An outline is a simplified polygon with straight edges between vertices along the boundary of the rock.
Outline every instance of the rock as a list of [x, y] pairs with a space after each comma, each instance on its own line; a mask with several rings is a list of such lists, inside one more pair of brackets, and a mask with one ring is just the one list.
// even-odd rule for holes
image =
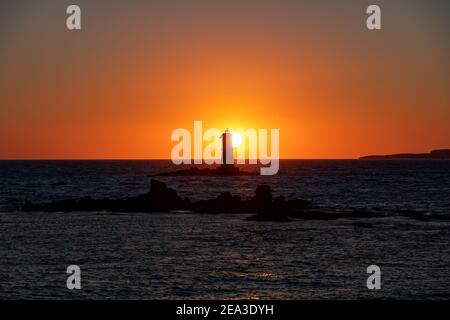
[[272, 208], [272, 191], [269, 185], [262, 185], [257, 187], [255, 191], [255, 195], [254, 199], [256, 204], [258, 214], [259, 213], [261, 213], [270, 212]]
[[[32, 212], [40, 211], [45, 212], [69, 212], [80, 211], [89, 212], [96, 211], [119, 212], [157, 212], [175, 210], [202, 213], [240, 213], [244, 214], [255, 213], [246, 220], [259, 221], [288, 221], [292, 218], [312, 220], [332, 220], [342, 218], [372, 218], [384, 216], [381, 209], [375, 210], [355, 209], [326, 211], [320, 208], [313, 208], [310, 201], [301, 199], [287, 200], [281, 195], [273, 199], [271, 186], [261, 185], [256, 188], [254, 198], [244, 199], [237, 195], [233, 195], [229, 192], [222, 193], [213, 199], [192, 201], [188, 198], [183, 199], [179, 197], [176, 191], [160, 181], [152, 179], [149, 193], [121, 199], [94, 199], [88, 196], [78, 199], [70, 199], [40, 203], [34, 203], [27, 201], [22, 205], [22, 210]], [[450, 221], [450, 215], [440, 214], [429, 212], [422, 212], [414, 210], [400, 210], [393, 213], [421, 221], [430, 221], [434, 220], [445, 221]], [[364, 226], [359, 223], [354, 226]]]
[[192, 167], [188, 169], [182, 169], [174, 171], [163, 172], [153, 175], [153, 177], [164, 176], [252, 176], [259, 175], [259, 172], [240, 171], [239, 167], [233, 166], [223, 166], [223, 165], [213, 169], [207, 168], [201, 169], [197, 167]]
[[158, 180], [152, 179], [149, 193], [127, 198], [114, 200], [108, 199], [94, 199], [90, 197], [86, 197], [79, 199], [70, 199], [58, 201], [52, 201], [48, 203], [35, 204], [28, 201], [22, 207], [23, 211], [63, 212], [86, 211], [131, 212], [157, 212], [173, 210], [179, 210], [196, 212], [201, 213], [257, 213], [247, 220], [262, 221], [289, 221], [288, 216], [295, 216], [304, 210], [310, 203], [301, 199], [287, 201], [281, 196], [277, 197], [273, 200], [271, 187], [267, 185], [258, 186], [255, 191], [255, 197], [248, 199], [243, 199], [237, 195], [233, 195], [229, 192], [224, 192], [214, 199], [192, 202], [187, 198], [181, 199], [178, 195], [175, 189], [168, 188], [166, 184]]
[[153, 179], [151, 180], [150, 199], [151, 208], [154, 211], [161, 210], [165, 211], [173, 209], [182, 209], [181, 206], [182, 200], [174, 189], [168, 188], [163, 182]]
[[288, 214], [289, 209], [286, 202], [283, 197], [278, 197], [272, 202], [272, 191], [269, 185], [261, 185], [256, 188], [255, 193], [254, 201], [256, 206], [256, 210], [257, 214], [253, 216], [247, 218], [247, 220], [256, 221], [289, 221]]

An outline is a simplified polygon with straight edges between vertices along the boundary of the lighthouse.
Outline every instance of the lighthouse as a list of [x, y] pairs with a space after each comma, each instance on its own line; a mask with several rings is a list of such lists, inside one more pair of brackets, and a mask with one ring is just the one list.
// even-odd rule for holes
[[227, 128], [221, 137], [222, 139], [222, 166], [234, 166], [234, 157], [232, 143], [232, 135], [229, 129]]

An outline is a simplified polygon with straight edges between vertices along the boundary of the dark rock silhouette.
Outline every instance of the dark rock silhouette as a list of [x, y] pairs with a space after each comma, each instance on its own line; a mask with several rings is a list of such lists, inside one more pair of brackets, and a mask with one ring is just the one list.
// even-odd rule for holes
[[392, 159], [404, 160], [415, 159], [425, 159], [423, 160], [430, 159], [450, 159], [450, 149], [442, 149], [438, 150], [434, 150], [429, 153], [416, 153], [418, 154], [410, 153], [406, 153], [387, 155], [375, 155], [365, 156], [360, 158], [361, 160]]
[[259, 175], [259, 172], [240, 171], [239, 167], [231, 165], [223, 165], [213, 169], [207, 168], [201, 169], [197, 167], [192, 167], [188, 169], [184, 169], [173, 171], [163, 172], [153, 175], [154, 177], [161, 176], [252, 176]]
[[[32, 212], [75, 212], [79, 211], [90, 212], [104, 211], [109, 212], [140, 212], [144, 213], [163, 212], [174, 210], [213, 214], [218, 213], [237, 213], [243, 214], [254, 213], [246, 220], [259, 221], [288, 221], [292, 218], [311, 220], [333, 220], [341, 218], [373, 218], [385, 216], [380, 210], [365, 210], [359, 209], [337, 210], [326, 210], [317, 207], [313, 207], [310, 201], [299, 199], [287, 200], [282, 196], [273, 197], [271, 187], [267, 185], [261, 185], [256, 188], [254, 197], [243, 199], [238, 195], [233, 195], [229, 192], [222, 193], [213, 199], [194, 201], [181, 198], [174, 189], [168, 187], [162, 182], [152, 178], [150, 192], [132, 197], [120, 199], [94, 199], [90, 197], [53, 201], [46, 203], [33, 203], [28, 201], [24, 203], [22, 210]], [[441, 214], [411, 210], [399, 210], [390, 213], [421, 221], [450, 221], [450, 215]]]
[[[294, 209], [294, 207], [290, 207], [287, 203], [282, 196], [275, 198], [275, 201], [272, 201], [272, 191], [269, 185], [261, 185], [256, 188], [255, 193], [254, 201], [257, 214], [247, 218], [247, 220], [270, 221], [289, 221], [289, 217], [288, 219], [290, 209]], [[303, 207], [299, 207], [300, 210], [304, 209]]]
[[270, 209], [272, 204], [272, 191], [269, 185], [261, 185], [256, 188], [255, 193], [255, 199], [257, 206], [258, 212], [263, 213]]
[[272, 192], [270, 187], [265, 185], [257, 187], [254, 198], [244, 199], [237, 195], [233, 195], [229, 192], [224, 192], [214, 199], [192, 202], [188, 199], [181, 199], [175, 190], [167, 187], [163, 182], [152, 179], [150, 191], [144, 194], [133, 197], [121, 199], [94, 199], [90, 197], [86, 197], [79, 199], [72, 199], [56, 201], [52, 201], [48, 203], [34, 203], [27, 201], [22, 208], [23, 211], [62, 212], [87, 211], [134, 212], [157, 212], [175, 210], [186, 210], [199, 213], [257, 213], [250, 219], [259, 220], [286, 221], [288, 216], [297, 214], [305, 209], [310, 203], [304, 200], [285, 201], [283, 197], [278, 197], [272, 202]]
[[86, 197], [79, 199], [72, 199], [56, 201], [52, 201], [48, 203], [36, 204], [26, 201], [22, 209], [24, 211], [64, 212], [83, 211], [100, 211], [123, 212], [144, 212], [165, 211], [183, 209], [190, 205], [190, 201], [186, 199], [184, 200], [180, 198], [175, 190], [167, 187], [165, 184], [157, 180], [151, 179], [151, 185], [150, 192], [138, 196], [115, 200], [107, 199], [93, 199], [90, 197]]
[[175, 190], [167, 187], [163, 182], [157, 180], [151, 179], [151, 189], [149, 194], [151, 207], [149, 208], [153, 211], [158, 210], [166, 211], [176, 209], [182, 209], [191, 202], [187, 200], [183, 201], [178, 195]]

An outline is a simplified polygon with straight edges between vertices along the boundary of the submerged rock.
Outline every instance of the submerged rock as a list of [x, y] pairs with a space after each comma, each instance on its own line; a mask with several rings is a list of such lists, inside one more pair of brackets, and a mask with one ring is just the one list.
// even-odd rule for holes
[[252, 176], [259, 175], [259, 172], [241, 171], [239, 167], [233, 166], [225, 166], [223, 165], [213, 169], [207, 168], [202, 169], [197, 167], [192, 167], [188, 169], [182, 169], [174, 171], [163, 172], [153, 175], [154, 177], [163, 176]]

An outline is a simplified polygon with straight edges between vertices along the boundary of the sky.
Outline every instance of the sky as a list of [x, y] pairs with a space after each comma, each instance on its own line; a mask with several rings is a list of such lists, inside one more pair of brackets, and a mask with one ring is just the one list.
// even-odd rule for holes
[[[178, 128], [193, 130], [193, 120], [202, 120], [204, 128], [232, 129], [263, 128], [280, 130], [280, 158], [353, 158], [365, 155], [407, 152], [425, 152], [439, 148], [450, 148], [450, 46], [448, 41], [450, 26], [450, 2], [446, 0], [399, 0], [393, 1], [335, 0], [226, 0], [173, 0], [155, 1], [133, 0], [54, 0], [0, 1], [0, 159], [168, 159], [175, 143], [170, 140], [172, 131]], [[82, 9], [82, 31], [66, 30], [66, 7], [77, 3]], [[377, 3], [382, 9], [382, 30], [370, 31], [366, 28], [366, 7]]]

